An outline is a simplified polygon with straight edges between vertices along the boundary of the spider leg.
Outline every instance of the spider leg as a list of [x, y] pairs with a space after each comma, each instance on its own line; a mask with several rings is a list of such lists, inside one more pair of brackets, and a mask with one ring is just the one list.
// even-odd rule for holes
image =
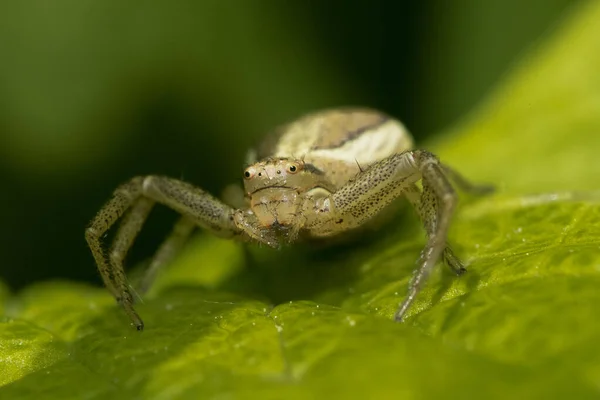
[[458, 276], [463, 275], [467, 270], [463, 263], [454, 253], [450, 247], [447, 244], [443, 252], [442, 257], [446, 265]]
[[[428, 241], [420, 256], [418, 268], [409, 285], [408, 293], [395, 314], [395, 320], [400, 321], [414, 301], [417, 295], [425, 283], [436, 263], [444, 253], [446, 248], [446, 240], [451, 218], [457, 202], [457, 197], [454, 190], [445, 175], [438, 159], [433, 154], [423, 151], [415, 151], [413, 156], [421, 177], [423, 189], [420, 205], [427, 219], [436, 221], [428, 234]], [[462, 262], [453, 268], [462, 269]], [[447, 254], [454, 255], [451, 252]]]
[[[124, 270], [123, 265], [124, 260], [135, 239], [139, 233], [143, 225], [154, 205], [154, 201], [140, 196], [124, 214], [118, 228], [109, 251], [109, 260], [117, 274]], [[121, 277], [119, 281], [125, 279], [125, 277]]]
[[[411, 185], [407, 190], [405, 194], [407, 198], [416, 211], [424, 226], [426, 233], [428, 236], [434, 233], [436, 229], [438, 217], [436, 212], [431, 212], [431, 207], [435, 210], [438, 208], [437, 199], [427, 191], [422, 191], [415, 185]], [[460, 259], [456, 256], [447, 243], [442, 254], [442, 257], [445, 263], [458, 277], [467, 271]]]
[[[361, 172], [352, 180], [329, 196], [305, 205], [305, 213], [308, 217], [305, 226], [311, 235], [317, 237], [329, 236], [361, 225], [374, 216], [395, 199], [403, 195], [408, 194], [424, 222], [428, 238], [427, 243], [420, 256], [415, 274], [409, 286], [408, 294], [396, 312], [395, 319], [400, 322], [414, 301], [436, 263], [444, 256], [455, 271], [461, 271], [462, 265], [446, 246], [446, 240], [451, 217], [455, 208], [457, 197], [443, 170], [439, 161], [433, 154], [420, 150], [414, 150], [393, 155], [373, 165]], [[420, 196], [414, 183], [422, 181], [423, 190]]]
[[458, 189], [464, 192], [475, 195], [484, 195], [492, 193], [495, 191], [495, 187], [493, 185], [485, 184], [476, 184], [471, 182], [454, 169], [442, 163], [441, 166], [446, 175], [455, 183]]
[[181, 217], [174, 226], [170, 234], [161, 245], [153, 257], [149, 266], [142, 277], [137, 291], [141, 294], [146, 293], [154, 281], [160, 269], [171, 261], [179, 252], [187, 241], [187, 240], [195, 229], [195, 225], [189, 218]]
[[[94, 218], [86, 230], [85, 235], [101, 276], [105, 284], [117, 300], [121, 304], [136, 327], [143, 327], [143, 323], [131, 305], [133, 300], [122, 265], [114, 264], [107, 259], [105, 251], [100, 240], [108, 229], [140, 198], [142, 177], [137, 177], [120, 186], [114, 191], [113, 196], [103, 207]], [[123, 243], [134, 239], [118, 239], [118, 234], [112, 251], [118, 253]], [[131, 231], [130, 225], [126, 223], [124, 227], [119, 230], [126, 236], [126, 232]], [[136, 221], [130, 216], [138, 213], [129, 213], [129, 220]]]
[[[143, 322], [132, 306], [134, 301], [129, 283], [127, 281], [122, 262], [154, 203], [161, 203], [173, 209], [189, 219], [191, 223], [205, 228], [218, 236], [229, 237], [242, 234], [233, 221], [234, 209], [224, 204], [204, 191], [187, 183], [172, 178], [157, 176], [135, 177], [117, 188], [112, 197], [99, 211], [86, 230], [86, 238], [104, 282], [124, 309], [138, 330], [143, 330]], [[116, 221], [125, 214], [126, 215], [118, 231], [108, 259], [102, 246], [101, 239]], [[166, 244], [167, 250], [157, 252], [157, 263], [162, 261], [174, 249], [173, 242], [168, 239]]]

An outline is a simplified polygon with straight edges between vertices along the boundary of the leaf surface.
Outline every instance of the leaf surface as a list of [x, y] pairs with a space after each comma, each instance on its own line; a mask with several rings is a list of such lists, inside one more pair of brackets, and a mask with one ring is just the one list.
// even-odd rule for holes
[[5, 315], [0, 324], [0, 398], [172, 399], [225, 398], [401, 398], [429, 399], [445, 397], [460, 398], [598, 398], [600, 394], [600, 325], [597, 306], [600, 300], [600, 194], [598, 190], [600, 134], [600, 3], [592, 2], [576, 10], [547, 43], [524, 60], [488, 101], [463, 122], [427, 147], [473, 180], [499, 184], [499, 194], [484, 198], [463, 197], [451, 231], [451, 244], [469, 266], [468, 274], [456, 279], [446, 268], [437, 268], [403, 325], [390, 320], [402, 299], [424, 239], [417, 221], [408, 208], [391, 224], [362, 242], [322, 249], [307, 245], [275, 252], [264, 249], [252, 250], [247, 264], [241, 246], [207, 236], [198, 237], [160, 279], [138, 310], [148, 326], [143, 333], [135, 332], [105, 290], [72, 283], [51, 282], [35, 285], [12, 297], [0, 286], [0, 309]]

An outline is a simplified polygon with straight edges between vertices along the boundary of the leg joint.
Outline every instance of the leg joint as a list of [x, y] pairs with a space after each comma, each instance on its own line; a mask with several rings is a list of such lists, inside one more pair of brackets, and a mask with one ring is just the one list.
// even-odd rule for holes
[[446, 205], [451, 204], [455, 204], [459, 198], [454, 190], [451, 191], [448, 191], [444, 193], [441, 197], [441, 202]]
[[142, 178], [141, 183], [141, 190], [144, 195], [147, 195], [155, 185], [156, 183], [156, 177], [152, 175], [149, 175]]
[[412, 153], [417, 165], [421, 170], [427, 166], [432, 164], [436, 165], [440, 164], [439, 158], [432, 153], [425, 150], [416, 150], [412, 152]]
[[121, 252], [119, 251], [111, 251], [109, 255], [109, 258], [111, 262], [113, 265], [117, 265], [121, 264], [123, 260], [123, 256]]
[[99, 238], [99, 234], [96, 229], [92, 226], [90, 226], [86, 228], [85, 232], [85, 236], [87, 241], [96, 240]]

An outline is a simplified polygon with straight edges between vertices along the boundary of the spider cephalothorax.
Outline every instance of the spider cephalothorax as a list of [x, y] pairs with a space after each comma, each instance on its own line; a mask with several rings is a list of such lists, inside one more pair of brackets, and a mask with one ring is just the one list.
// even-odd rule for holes
[[[311, 114], [277, 130], [278, 135], [249, 156], [250, 165], [245, 169], [243, 198], [239, 201], [222, 202], [201, 189], [179, 180], [161, 176], [136, 177], [117, 188], [112, 199], [101, 209], [86, 231], [86, 237], [106, 286], [121, 304], [137, 328], [143, 330], [143, 323], [134, 309], [131, 289], [123, 270], [123, 260], [154, 204], [161, 203], [183, 214], [172, 233], [157, 252], [143, 280], [139, 292], [144, 292], [152, 282], [159, 268], [168, 262], [191, 234], [195, 227], [202, 227], [219, 236], [258, 242], [274, 247], [294, 241], [301, 236], [317, 239], [335, 236], [366, 224], [397, 198], [404, 197], [413, 205], [423, 222], [428, 240], [409, 288], [409, 293], [396, 312], [395, 319], [401, 321], [435, 264], [442, 258], [458, 275], [464, 271], [463, 263], [447, 248], [446, 239], [451, 217], [456, 203], [456, 196], [448, 177], [464, 189], [481, 193], [489, 191], [489, 187], [475, 187], [444, 165], [430, 152], [412, 149], [412, 139], [401, 123], [379, 112], [365, 109], [338, 109]], [[100, 239], [121, 216], [123, 218], [107, 258]], [[238, 204], [236, 209], [228, 204]]]
[[240, 211], [235, 214], [235, 222], [241, 228], [250, 225], [255, 225], [258, 229], [252, 231], [251, 236], [255, 239], [276, 248], [281, 242], [293, 242], [306, 221], [303, 211], [307, 200], [317, 196], [323, 189], [332, 186], [324, 178], [323, 172], [302, 160], [289, 157], [280, 158], [269, 158], [255, 163], [244, 170], [244, 184], [245, 194], [249, 203], [249, 209], [244, 212]]

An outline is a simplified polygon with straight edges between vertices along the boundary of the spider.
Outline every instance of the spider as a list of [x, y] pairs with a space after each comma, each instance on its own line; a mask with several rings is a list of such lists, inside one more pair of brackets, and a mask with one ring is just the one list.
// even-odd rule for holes
[[[182, 214], [172, 232], [157, 251], [141, 282], [140, 293], [145, 292], [150, 286], [158, 270], [172, 259], [196, 227], [201, 227], [218, 236], [262, 243], [275, 248], [302, 238], [322, 239], [335, 236], [365, 225], [397, 198], [404, 196], [416, 210], [423, 223], [428, 240], [420, 256], [406, 296], [395, 313], [395, 321], [401, 321], [438, 261], [443, 260], [458, 276], [467, 270], [446, 244], [447, 234], [457, 199], [451, 181], [464, 191], [480, 194], [490, 192], [493, 187], [473, 185], [426, 150], [414, 150], [411, 136], [400, 122], [378, 111], [359, 108], [327, 110], [310, 114], [280, 128], [246, 158], [249, 166], [243, 172], [244, 190], [228, 205], [198, 187], [170, 177], [152, 175], [135, 177], [117, 188], [112, 197], [99, 211], [86, 230], [85, 235], [104, 283], [121, 305], [137, 329], [142, 330], [144, 325], [134, 308], [134, 298], [123, 268], [124, 258], [155, 203], [163, 204]], [[103, 249], [101, 238], [121, 217], [121, 221], [108, 254]]]

